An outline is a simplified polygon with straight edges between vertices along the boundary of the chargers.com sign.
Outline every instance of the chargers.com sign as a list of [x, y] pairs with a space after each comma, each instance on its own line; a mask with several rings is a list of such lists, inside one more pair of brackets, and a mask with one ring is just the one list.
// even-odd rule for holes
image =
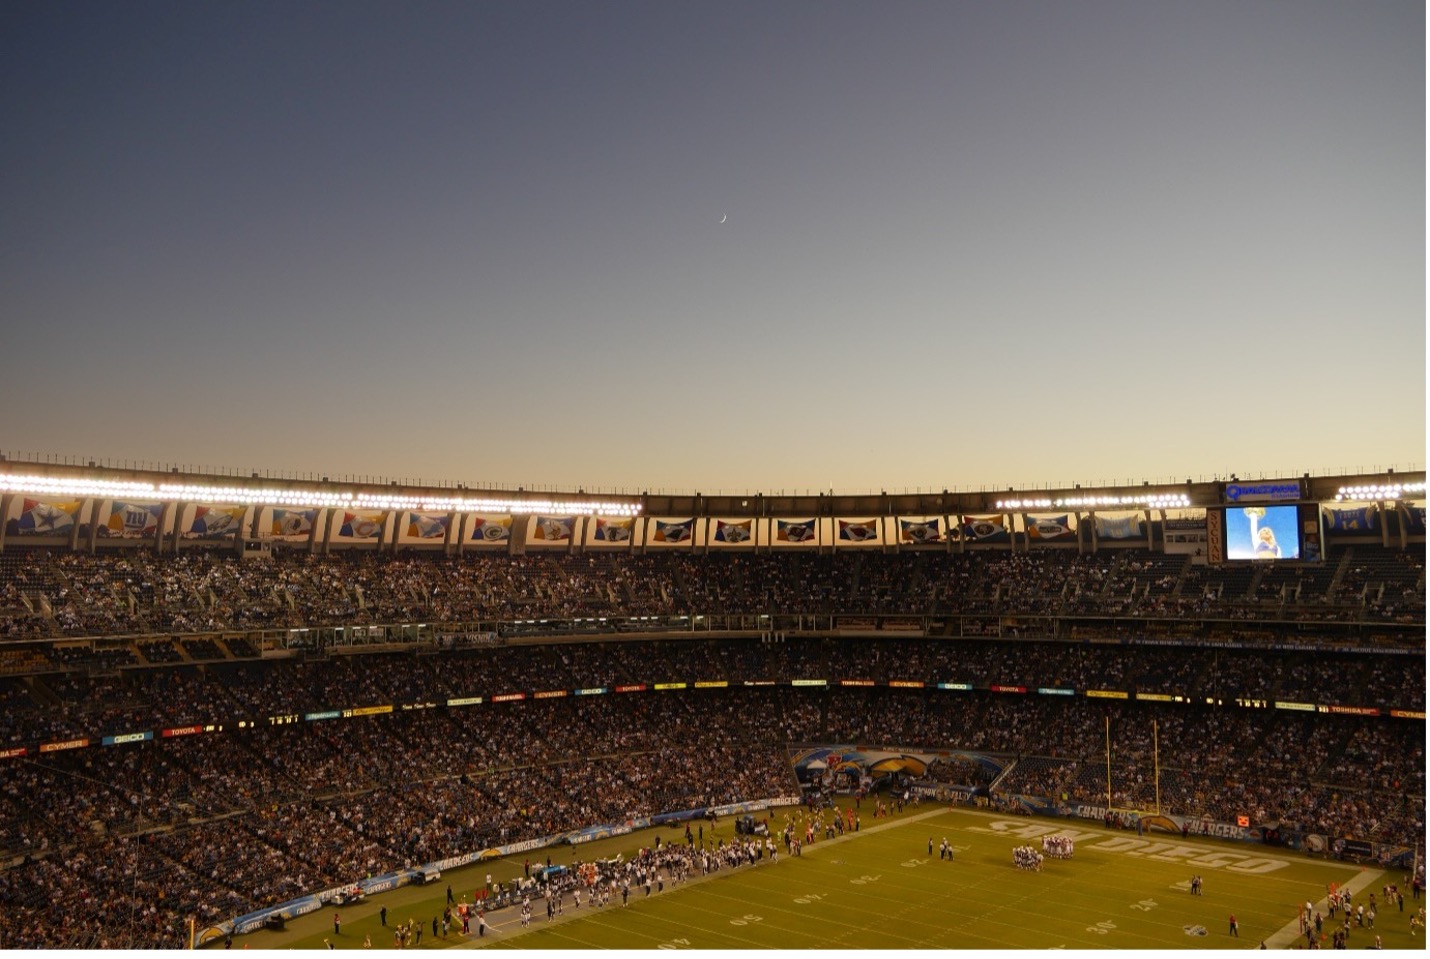
[[1255, 484], [1227, 484], [1224, 491], [1225, 501], [1231, 503], [1243, 502], [1294, 501], [1301, 499], [1301, 487], [1298, 481]]

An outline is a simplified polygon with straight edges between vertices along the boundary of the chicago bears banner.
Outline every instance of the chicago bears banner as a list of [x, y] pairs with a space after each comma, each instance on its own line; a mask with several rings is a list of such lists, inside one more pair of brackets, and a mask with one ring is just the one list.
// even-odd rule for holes
[[776, 520], [776, 540], [782, 542], [800, 543], [813, 542], [816, 537], [816, 519], [793, 521]]
[[749, 520], [741, 522], [727, 522], [717, 520], [714, 539], [719, 542], [735, 544], [747, 543], [753, 538], [753, 521]]
[[339, 529], [338, 535], [362, 540], [373, 539], [377, 537], [385, 524], [386, 514], [382, 512], [344, 512], [342, 524]]

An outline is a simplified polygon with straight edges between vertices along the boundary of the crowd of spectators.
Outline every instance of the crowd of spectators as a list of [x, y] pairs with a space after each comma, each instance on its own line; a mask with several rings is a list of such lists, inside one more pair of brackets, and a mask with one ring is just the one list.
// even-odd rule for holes
[[1082, 554], [1071, 550], [937, 552], [841, 555], [526, 553], [473, 552], [466, 554], [280, 551], [265, 559], [243, 560], [231, 552], [198, 549], [163, 555], [140, 549], [91, 553], [44, 549], [0, 557], [0, 636], [12, 639], [186, 633], [423, 621], [497, 623], [533, 618], [584, 618], [683, 615], [847, 615], [1104, 617], [1322, 622], [1424, 622], [1424, 551], [1420, 545], [1406, 552], [1358, 545], [1334, 566], [1197, 566], [1184, 557], [1141, 549]]

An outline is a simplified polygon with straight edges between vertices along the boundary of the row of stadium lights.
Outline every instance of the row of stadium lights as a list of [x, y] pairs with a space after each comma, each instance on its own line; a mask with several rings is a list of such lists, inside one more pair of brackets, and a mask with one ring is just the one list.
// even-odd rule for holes
[[1077, 507], [1140, 507], [1154, 509], [1191, 507], [1190, 497], [1182, 493], [1114, 496], [1084, 496], [1078, 497], [1001, 500], [995, 503], [995, 508], [1008, 510]]
[[641, 504], [629, 502], [570, 502], [555, 500], [516, 500], [448, 497], [396, 497], [388, 495], [166, 484], [157, 485], [133, 481], [83, 480], [34, 476], [0, 476], [0, 492], [71, 497], [95, 497], [190, 502], [232, 502], [237, 504], [384, 510], [419, 510], [435, 512], [483, 512], [515, 514], [542, 513], [613, 516], [637, 516], [641, 511]]
[[1339, 489], [1335, 497], [1337, 501], [1397, 500], [1409, 496], [1423, 496], [1427, 485], [1423, 482], [1416, 483], [1343, 487]]

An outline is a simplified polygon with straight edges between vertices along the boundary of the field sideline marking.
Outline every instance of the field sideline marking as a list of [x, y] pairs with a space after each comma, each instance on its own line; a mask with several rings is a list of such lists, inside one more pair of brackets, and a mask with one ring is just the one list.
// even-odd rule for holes
[[[1299, 931], [1299, 923], [1288, 923], [1266, 939], [1268, 948], [1290, 947], [1304, 938], [1304, 934]], [[1340, 888], [1349, 888], [1354, 895], [1386, 874], [1384, 870], [1365, 868]], [[1323, 897], [1312, 904], [1314, 909], [1322, 909], [1327, 903], [1327, 897]]]

